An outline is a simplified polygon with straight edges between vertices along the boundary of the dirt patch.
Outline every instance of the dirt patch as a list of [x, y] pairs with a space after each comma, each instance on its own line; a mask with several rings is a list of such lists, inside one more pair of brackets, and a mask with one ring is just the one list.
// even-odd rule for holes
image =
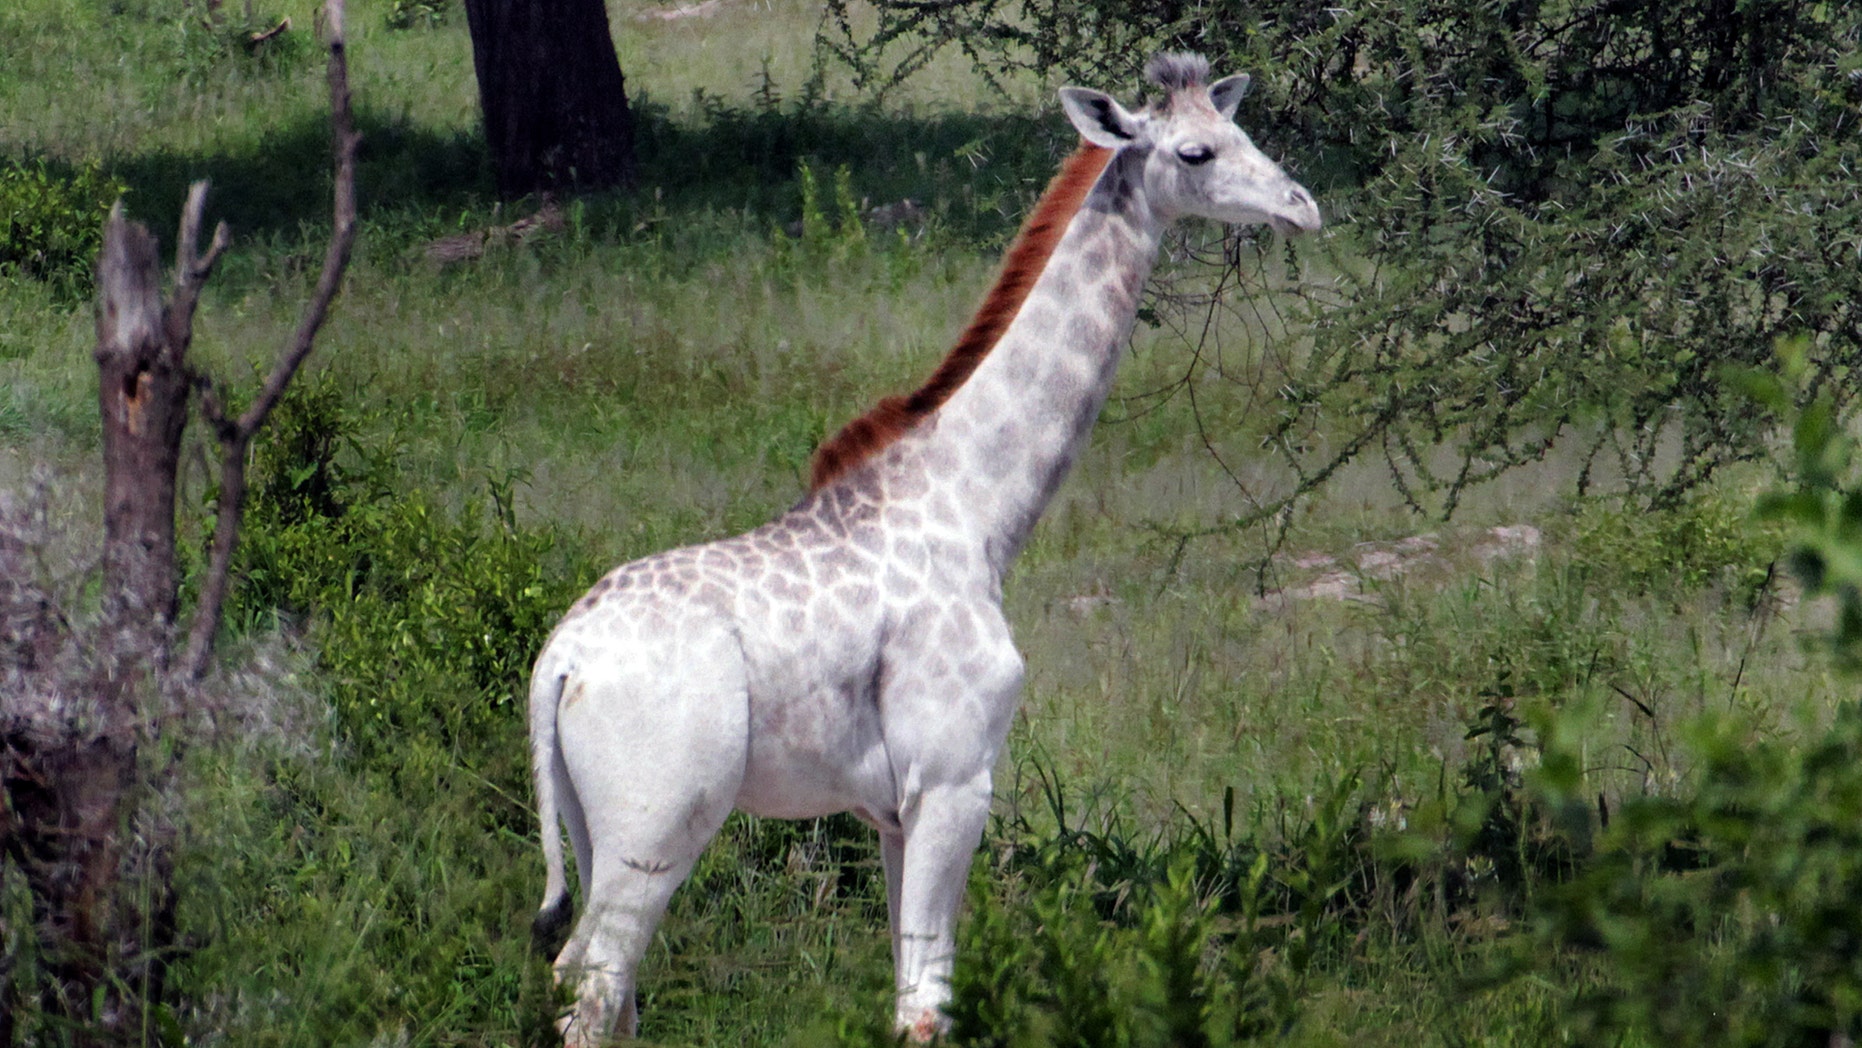
[[1543, 541], [1539, 529], [1527, 524], [1495, 526], [1458, 539], [1446, 539], [1434, 533], [1411, 536], [1396, 541], [1359, 543], [1342, 556], [1313, 551], [1290, 555], [1284, 561], [1291, 573], [1306, 575], [1302, 581], [1266, 592], [1262, 601], [1271, 607], [1299, 601], [1326, 600], [1377, 602], [1376, 593], [1367, 591], [1365, 584], [1416, 575], [1450, 577], [1457, 565], [1473, 564], [1483, 568], [1502, 561], [1530, 561], [1536, 558]]
[[637, 13], [633, 16], [635, 20], [646, 22], [674, 22], [689, 19], [711, 17], [721, 12], [725, 6], [725, 0], [702, 0], [702, 2], [665, 7], [651, 8]]

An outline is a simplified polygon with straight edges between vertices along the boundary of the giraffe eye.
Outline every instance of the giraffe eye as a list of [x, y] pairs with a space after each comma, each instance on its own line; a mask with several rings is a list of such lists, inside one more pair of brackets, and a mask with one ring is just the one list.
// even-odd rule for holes
[[1192, 145], [1179, 148], [1177, 154], [1184, 163], [1193, 166], [1198, 166], [1213, 160], [1215, 156], [1215, 151], [1207, 145]]

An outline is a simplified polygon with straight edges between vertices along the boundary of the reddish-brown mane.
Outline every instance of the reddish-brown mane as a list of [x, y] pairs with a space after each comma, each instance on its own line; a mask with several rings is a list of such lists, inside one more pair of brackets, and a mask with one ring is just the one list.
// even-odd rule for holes
[[962, 335], [926, 383], [909, 395], [887, 397], [867, 413], [854, 420], [816, 450], [812, 467], [811, 490], [819, 489], [903, 436], [918, 422], [942, 405], [978, 366], [1015, 317], [1065, 231], [1111, 157], [1111, 150], [1084, 143], [1064, 162], [1004, 256], [1000, 274]]

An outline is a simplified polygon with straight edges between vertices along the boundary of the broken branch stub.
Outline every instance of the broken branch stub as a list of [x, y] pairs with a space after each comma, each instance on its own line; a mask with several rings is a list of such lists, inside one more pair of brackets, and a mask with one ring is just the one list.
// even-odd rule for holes
[[105, 469], [104, 612], [109, 639], [154, 657], [159, 671], [175, 612], [174, 537], [175, 485], [190, 388], [184, 361], [185, 343], [175, 344], [166, 321], [160, 290], [161, 279], [156, 240], [142, 224], [127, 220], [119, 203], [108, 220], [97, 270], [96, 360], [100, 371], [99, 395]]

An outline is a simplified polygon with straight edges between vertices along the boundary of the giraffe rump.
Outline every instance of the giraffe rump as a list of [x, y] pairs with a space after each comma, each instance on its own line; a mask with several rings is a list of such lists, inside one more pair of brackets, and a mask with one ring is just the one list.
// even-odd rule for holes
[[1065, 160], [1006, 253], [998, 277], [959, 339], [927, 381], [911, 394], [887, 397], [820, 446], [813, 457], [810, 490], [818, 490], [892, 444], [943, 404], [970, 376], [1013, 321], [1066, 230], [1111, 157], [1111, 150], [1084, 143]]

